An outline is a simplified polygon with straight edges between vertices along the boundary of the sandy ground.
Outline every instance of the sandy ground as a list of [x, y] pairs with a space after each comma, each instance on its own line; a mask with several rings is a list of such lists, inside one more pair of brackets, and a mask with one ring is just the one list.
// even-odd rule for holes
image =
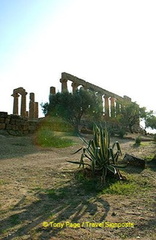
[[[44, 149], [34, 145], [31, 136], [21, 137], [17, 137], [0, 135], [0, 205], [1, 211], [0, 240], [11, 239], [17, 240], [22, 239], [42, 240], [45, 239], [75, 239], [113, 239], [148, 239], [155, 240], [156, 236], [154, 232], [156, 211], [155, 206], [155, 198], [156, 194], [154, 185], [155, 183], [156, 171], [147, 168], [142, 171], [137, 171], [133, 173], [151, 182], [151, 189], [143, 193], [134, 194], [134, 196], [113, 195], [109, 194], [100, 195], [93, 193], [86, 194], [76, 186], [74, 179], [74, 173], [78, 167], [67, 162], [69, 160], [78, 160], [80, 155], [70, 155], [82, 145], [81, 141], [77, 138], [73, 137], [75, 144], [70, 147], [62, 149], [50, 148]], [[123, 156], [127, 152], [139, 157], [150, 157], [156, 155], [156, 145], [152, 142], [145, 142], [138, 148], [133, 146], [134, 141], [129, 139], [125, 140], [119, 140], [123, 151]], [[129, 222], [134, 223], [134, 227], [120, 228], [105, 227], [89, 225], [87, 222], [94, 223], [100, 223], [104, 221], [112, 223], [122, 223]], [[43, 227], [43, 222], [50, 222], [48, 221], [63, 222], [66, 224], [71, 221], [75, 223], [79, 223], [82, 226], [65, 226], [64, 228], [56, 227]], [[57, 188], [57, 192], [49, 192]]]

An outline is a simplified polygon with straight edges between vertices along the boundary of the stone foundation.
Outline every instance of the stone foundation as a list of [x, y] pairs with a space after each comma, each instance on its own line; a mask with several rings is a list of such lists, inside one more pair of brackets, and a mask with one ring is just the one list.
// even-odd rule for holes
[[5, 130], [7, 131], [11, 134], [16, 134], [14, 135], [23, 134], [27, 134], [34, 133], [37, 128], [38, 124], [38, 120], [29, 120], [28, 118], [19, 116], [20, 115], [8, 115], [8, 113], [6, 112], [0, 112], [0, 130]]

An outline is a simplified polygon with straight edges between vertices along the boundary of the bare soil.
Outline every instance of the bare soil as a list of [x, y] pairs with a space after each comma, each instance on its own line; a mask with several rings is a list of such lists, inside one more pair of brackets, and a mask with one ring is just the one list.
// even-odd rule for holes
[[[51, 148], [44, 149], [34, 145], [32, 136], [16, 137], [4, 135], [0, 135], [0, 211], [1, 215], [0, 228], [0, 240], [8, 240], [64, 240], [71, 239], [75, 240], [116, 239], [135, 239], [152, 240], [156, 239], [155, 229], [156, 223], [156, 204], [155, 200], [156, 192], [155, 188], [156, 170], [154, 166], [148, 166], [143, 170], [130, 167], [127, 169], [125, 174], [131, 174], [141, 180], [145, 178], [150, 185], [145, 191], [139, 191], [131, 195], [102, 194], [95, 192], [88, 192], [87, 194], [75, 179], [75, 173], [77, 170], [77, 165], [71, 164], [66, 161], [71, 160], [79, 160], [80, 154], [70, 155], [81, 146], [82, 142], [76, 137], [71, 138], [76, 142], [73, 146], [61, 149]], [[156, 154], [156, 144], [151, 141], [146, 141], [136, 148], [134, 145], [134, 140], [130, 139], [119, 139], [123, 153], [127, 153], [132, 154], [138, 157], [150, 158]], [[119, 227], [113, 228], [111, 223], [129, 223], [133, 223], [135, 227]], [[58, 225], [54, 225], [50, 226], [49, 222], [64, 223], [63, 229]], [[93, 224], [107, 222], [107, 226], [95, 225]], [[45, 222], [49, 224], [49, 227], [43, 226]], [[70, 226], [68, 222], [76, 223]]]

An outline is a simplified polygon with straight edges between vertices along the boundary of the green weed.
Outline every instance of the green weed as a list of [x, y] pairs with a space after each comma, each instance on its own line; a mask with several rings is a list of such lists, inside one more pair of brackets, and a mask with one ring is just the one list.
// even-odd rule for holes
[[137, 187], [138, 186], [134, 183], [121, 182], [117, 181], [119, 182], [116, 182], [107, 187], [108, 188], [103, 189], [102, 193], [105, 194], [105, 193], [110, 194], [124, 195], [128, 195], [132, 194], [136, 191]]
[[13, 225], [17, 225], [21, 223], [20, 218], [19, 220], [19, 215], [17, 214], [13, 214], [15, 215], [10, 216], [10, 223]]
[[72, 145], [73, 145], [73, 141], [70, 139], [55, 135], [54, 132], [47, 128], [42, 128], [38, 130], [36, 134], [35, 139], [36, 144], [41, 146], [44, 147], [52, 147], [61, 148], [68, 147]]

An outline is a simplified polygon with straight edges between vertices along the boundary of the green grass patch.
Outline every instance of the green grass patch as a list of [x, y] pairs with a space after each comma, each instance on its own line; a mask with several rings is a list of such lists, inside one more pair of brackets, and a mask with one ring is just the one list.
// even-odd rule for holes
[[109, 186], [102, 190], [102, 193], [112, 194], [123, 195], [128, 195], [133, 194], [136, 190], [138, 186], [136, 186], [138, 185], [132, 182], [130, 183], [126, 182], [122, 182], [118, 181], [119, 182], [116, 182], [112, 184], [109, 185]]
[[19, 215], [17, 214], [13, 214], [15, 215], [10, 216], [10, 223], [13, 225], [17, 225], [21, 223], [20, 218], [19, 220]]
[[154, 158], [154, 154], [150, 154], [152, 155], [147, 155], [145, 158], [146, 161], [149, 162]]
[[45, 127], [52, 131], [65, 132], [70, 132], [72, 133], [74, 131], [73, 126], [66, 121], [59, 117], [54, 117], [49, 116], [45, 117], [42, 121], [41, 120], [40, 127]]
[[57, 134], [57, 135], [50, 129], [46, 127], [43, 127], [39, 129], [38, 130], [36, 133], [35, 138], [35, 142], [36, 144], [41, 146], [44, 147], [52, 147], [61, 148], [68, 147], [72, 145], [73, 145], [73, 141], [70, 139], [63, 136], [61, 136]]
[[152, 183], [150, 179], [140, 176], [142, 175], [128, 174], [124, 172], [122, 173], [126, 178], [128, 180], [121, 181], [111, 178], [113, 179], [107, 179], [107, 181], [105, 185], [104, 186], [102, 185], [101, 184], [100, 178], [94, 177], [85, 177], [82, 171], [79, 171], [75, 173], [75, 178], [79, 185], [78, 184], [79, 189], [83, 190], [86, 193], [90, 193], [105, 194], [124, 195], [129, 195], [133, 194], [133, 195], [139, 192], [145, 193], [145, 192], [150, 190], [152, 186]]
[[0, 185], [1, 185], [5, 184], [4, 180], [0, 179]]
[[108, 183], [108, 185], [102, 191], [103, 194], [107, 193], [108, 194], [126, 195], [137, 194], [137, 192], [144, 192], [150, 190], [152, 186], [149, 179], [142, 177], [141, 175], [127, 174], [126, 176], [127, 180], [125, 181], [116, 181]]

